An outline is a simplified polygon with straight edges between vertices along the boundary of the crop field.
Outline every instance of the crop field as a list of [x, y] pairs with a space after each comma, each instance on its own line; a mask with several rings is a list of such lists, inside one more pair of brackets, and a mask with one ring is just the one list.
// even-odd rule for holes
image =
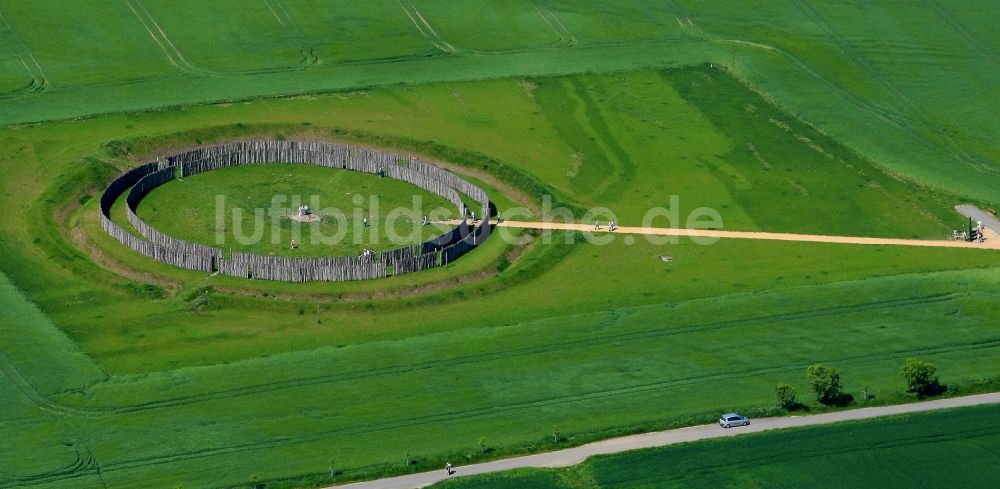
[[[205, 3], [132, 0], [95, 7], [89, 2], [72, 0], [39, 6], [10, 0], [0, 3], [1, 84], [6, 110], [0, 116], [4, 123], [50, 120], [174, 105], [332, 90], [368, 89], [372, 86], [608, 71], [709, 62], [723, 64], [777, 102], [894, 171], [982, 199], [993, 198], [1000, 187], [995, 163], [1000, 156], [992, 142], [1000, 135], [1000, 125], [980, 107], [996, 105], [998, 95], [991, 89], [1000, 79], [992, 2], [943, 0], [884, 4], [854, 1], [822, 6], [805, 0], [749, 1], [725, 6], [685, 0], [656, 3], [621, 2], [612, 9], [596, 1], [509, 1], [494, 5], [432, 1], [370, 5], [350, 1], [270, 0], [248, 6], [234, 0]], [[965, 182], [980, 179], [971, 189]]]
[[824, 427], [803, 428], [723, 440], [714, 440], [591, 459], [569, 470], [528, 470], [488, 476], [461, 478], [435, 485], [433, 489], [493, 488], [542, 489], [602, 488], [797, 487], [837, 488], [846, 486], [863, 487], [894, 487], [918, 484], [922, 487], [991, 487], [994, 478], [984, 468], [993, 463], [1000, 440], [1000, 430], [993, 421], [1000, 411], [995, 405], [942, 412], [909, 415], [874, 421], [863, 421]]
[[[996, 250], [723, 239], [709, 244], [663, 237], [499, 227], [486, 243], [445, 267], [368, 281], [293, 283], [250, 280], [177, 268], [134, 253], [103, 231], [98, 196], [115, 175], [158, 156], [204, 144], [252, 138], [340, 142], [431, 160], [482, 187], [508, 221], [539, 221], [551, 213], [589, 224], [603, 207], [623, 226], [690, 227], [688, 217], [707, 207], [718, 213], [723, 230], [940, 240], [966, 224], [953, 206], [968, 203], [987, 209], [1000, 206], [1000, 126], [992, 116], [998, 78], [993, 9], [987, 2], [929, 2], [916, 5], [749, 1], [723, 8], [682, 0], [663, 2], [371, 2], [299, 0], [228, 1], [0, 2], [0, 381], [0, 488], [162, 487], [207, 488], [250, 487], [253, 474], [269, 488], [315, 487], [556, 448], [621, 434], [710, 422], [724, 409], [776, 416], [775, 383], [790, 382], [811, 411], [826, 409], [809, 399], [804, 369], [817, 361], [837, 367], [854, 398], [867, 386], [873, 405], [910, 401], [898, 368], [910, 356], [934, 362], [951, 395], [996, 388], [1000, 371], [1000, 255]], [[228, 249], [285, 256], [355, 255], [360, 249], [396, 247], [356, 228], [377, 194], [382, 210], [422, 202], [416, 216], [440, 206], [442, 219], [459, 217], [448, 201], [400, 181], [321, 167], [270, 165], [221, 169], [168, 183], [147, 195], [136, 212], [170, 236]], [[904, 458], [923, 440], [959, 444], [936, 434], [957, 423], [968, 427], [970, 460], [996, 438], [991, 429], [974, 430], [972, 410], [930, 415], [927, 430], [904, 434], [899, 420], [726, 441], [747, 454], [774, 440], [775, 464], [747, 474], [704, 472], [713, 443], [670, 448], [693, 478], [677, 485], [807, 484], [819, 458], [785, 459], [817, 435], [840, 447], [852, 436], [893, 435]], [[299, 249], [290, 249], [288, 221], [249, 244], [238, 243], [234, 225], [218, 231], [217, 215], [232, 224], [235, 210], [266, 209], [278, 196], [288, 214], [301, 202], [345, 210], [344, 242], [312, 247], [310, 237], [338, 230], [328, 222], [304, 227]], [[616, 480], [616, 458], [589, 461], [583, 470], [524, 474], [523, 484], [573, 488], [585, 474], [602, 487], [647, 487]], [[446, 229], [405, 221], [397, 230], [415, 244]], [[635, 460], [649, 478], [675, 468]], [[525, 487], [504, 474], [482, 487]], [[121, 200], [110, 219], [130, 230]], [[841, 452], [847, 465], [868, 452]], [[557, 425], [565, 440], [551, 442]]]

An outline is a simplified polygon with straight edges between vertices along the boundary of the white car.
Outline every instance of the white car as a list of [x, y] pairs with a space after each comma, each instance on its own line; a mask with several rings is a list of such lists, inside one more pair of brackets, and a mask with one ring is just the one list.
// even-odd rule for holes
[[750, 423], [750, 419], [737, 413], [728, 413], [721, 416], [719, 420], [720, 426], [724, 428], [729, 428], [733, 426], [748, 426]]

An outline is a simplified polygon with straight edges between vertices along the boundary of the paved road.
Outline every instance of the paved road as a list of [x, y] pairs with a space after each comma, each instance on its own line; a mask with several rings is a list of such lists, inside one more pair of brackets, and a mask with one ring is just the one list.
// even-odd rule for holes
[[982, 221], [986, 229], [996, 234], [1000, 234], [1000, 220], [975, 206], [969, 205], [956, 206], [956, 210], [965, 216], [970, 217], [975, 221]]
[[[635, 227], [621, 226], [614, 232], [620, 234], [636, 234], [668, 236], [748, 239], [852, 244], [963, 248], [990, 249], [1000, 249], [1000, 237], [996, 233], [983, 243], [975, 243], [952, 240], [928, 240], [861, 237], [759, 232], [710, 230], [677, 228]], [[594, 231], [594, 226], [587, 224], [547, 222], [506, 221], [498, 225], [507, 227], [558, 230], [570, 230], [590, 232]], [[607, 232], [606, 221], [600, 232]]]
[[[858, 420], [900, 414], [976, 405], [1000, 403], [1000, 392], [898, 405], [848, 410], [814, 415], [754, 419], [749, 427], [722, 429], [716, 424], [705, 425], [610, 439], [564, 450], [506, 459], [466, 466], [456, 467], [456, 476], [480, 474], [530, 467], [565, 467], [577, 464], [594, 455], [615, 453], [644, 448], [657, 447], [692, 441], [738, 435], [777, 429], [819, 425], [851, 420]], [[383, 479], [336, 486], [337, 489], [411, 489], [424, 487], [448, 478], [443, 469]]]

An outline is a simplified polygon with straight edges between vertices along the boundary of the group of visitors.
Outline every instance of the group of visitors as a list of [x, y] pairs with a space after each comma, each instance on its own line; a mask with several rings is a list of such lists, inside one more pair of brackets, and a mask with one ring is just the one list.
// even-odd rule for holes
[[970, 220], [970, 233], [962, 232], [961, 234], [957, 229], [953, 229], [952, 239], [956, 240], [971, 241], [982, 243], [986, 241], [985, 228], [982, 221], [978, 221], [974, 229], [971, 225], [971, 217]]
[[[467, 208], [465, 209], [466, 214], [465, 217], [469, 218], [472, 223], [476, 223], [478, 218], [477, 217], [475, 211], [472, 211]], [[504, 220], [499, 212], [496, 213], [496, 219], [498, 223], [503, 223]], [[483, 217], [484, 219], [488, 219], [488, 215]], [[426, 221], [426, 215], [425, 218]]]
[[[608, 223], [608, 232], [612, 232], [618, 229], [617, 224], [615, 220], [609, 220]], [[594, 230], [597, 231], [601, 229], [600, 223], [599, 219], [598, 221], [595, 221], [595, 225]]]

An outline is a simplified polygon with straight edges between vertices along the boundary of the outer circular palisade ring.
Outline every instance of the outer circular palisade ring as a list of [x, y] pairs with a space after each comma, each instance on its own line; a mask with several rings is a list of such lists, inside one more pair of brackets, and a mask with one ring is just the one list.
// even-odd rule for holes
[[[365, 280], [409, 273], [450, 263], [485, 241], [491, 235], [490, 202], [485, 191], [450, 172], [412, 157], [404, 159], [395, 154], [334, 143], [306, 141], [249, 140], [206, 146], [173, 154], [129, 170], [110, 183], [101, 196], [101, 222], [106, 232], [126, 246], [146, 256], [178, 267], [239, 277], [293, 282]], [[188, 176], [226, 167], [271, 163], [296, 163], [377, 174], [401, 180], [443, 197], [456, 205], [462, 218], [456, 226], [443, 234], [421, 243], [367, 256], [283, 257], [234, 252], [227, 259], [224, 250], [174, 238], [159, 231], [142, 221], [135, 212], [139, 202], [153, 189], [180, 176]], [[127, 191], [125, 216], [141, 237], [133, 235], [111, 220], [110, 210], [114, 202]], [[478, 226], [468, 221], [462, 193], [480, 204], [478, 215], [484, 217]]]

